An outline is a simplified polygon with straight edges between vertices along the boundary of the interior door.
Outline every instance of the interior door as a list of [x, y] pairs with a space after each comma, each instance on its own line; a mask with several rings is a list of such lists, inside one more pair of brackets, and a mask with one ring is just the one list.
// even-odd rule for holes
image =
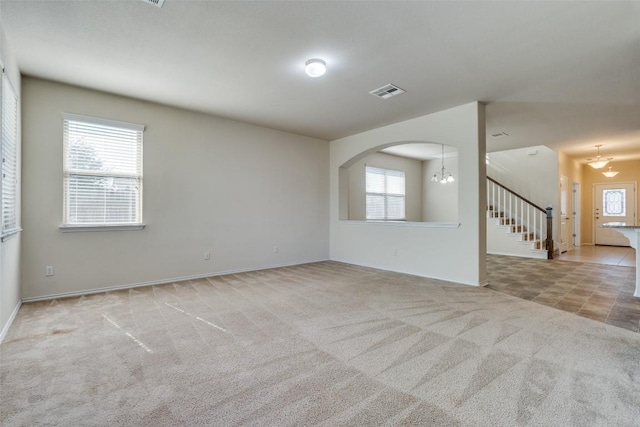
[[620, 222], [629, 225], [635, 225], [636, 212], [635, 183], [613, 183], [609, 184], [594, 184], [594, 193], [595, 245], [630, 246], [628, 239], [613, 229], [600, 227], [604, 224], [611, 222]]
[[560, 253], [564, 253], [568, 250], [568, 246], [570, 230], [569, 223], [570, 225], [570, 220], [568, 208], [568, 201], [569, 187], [568, 178], [565, 176], [561, 176], [560, 185], [560, 197], [561, 195], [560, 212], [561, 217], [560, 220]]

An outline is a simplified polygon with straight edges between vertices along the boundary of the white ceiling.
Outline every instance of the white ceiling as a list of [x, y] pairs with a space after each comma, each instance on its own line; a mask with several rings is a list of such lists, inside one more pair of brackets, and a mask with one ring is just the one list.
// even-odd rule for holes
[[[6, 36], [24, 74], [182, 107], [241, 121], [330, 140], [477, 100], [487, 102], [487, 135], [505, 131], [509, 136], [487, 139], [488, 151], [545, 144], [582, 160], [593, 156], [595, 144], [603, 144], [602, 154], [620, 159], [640, 157], [640, 2], [279, 2], [166, 1], [161, 9], [139, 1], [1, 1], [0, 12]], [[303, 72], [305, 59], [321, 57], [328, 63], [328, 74], [314, 80]], [[402, 87], [407, 93], [383, 101], [368, 92], [389, 83]]]

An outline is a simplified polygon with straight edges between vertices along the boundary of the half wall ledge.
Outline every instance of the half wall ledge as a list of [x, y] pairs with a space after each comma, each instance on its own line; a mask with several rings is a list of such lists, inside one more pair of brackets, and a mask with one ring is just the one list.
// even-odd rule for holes
[[367, 221], [361, 220], [339, 220], [339, 224], [344, 225], [350, 225], [361, 226], [365, 225], [380, 226], [409, 227], [426, 228], [459, 228], [462, 223], [450, 222], [422, 222], [400, 221], [381, 221], [371, 220]]

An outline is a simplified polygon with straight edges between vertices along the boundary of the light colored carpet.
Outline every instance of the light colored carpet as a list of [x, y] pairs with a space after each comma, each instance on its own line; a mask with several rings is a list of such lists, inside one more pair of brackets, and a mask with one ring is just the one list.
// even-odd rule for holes
[[204, 425], [208, 426], [399, 425], [505, 425], [595, 425], [638, 426], [640, 419], [640, 336], [635, 333], [487, 289], [482, 289], [333, 262], [317, 263], [24, 305], [1, 347], [0, 421], [3, 426], [119, 426]]

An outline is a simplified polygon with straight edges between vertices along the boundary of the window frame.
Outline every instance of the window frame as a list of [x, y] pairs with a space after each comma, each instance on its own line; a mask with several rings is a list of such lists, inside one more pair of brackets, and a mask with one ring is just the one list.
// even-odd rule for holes
[[[3, 242], [21, 231], [18, 213], [18, 119], [18, 97], [5, 70], [2, 65], [2, 80], [0, 84], [0, 193], [0, 241]], [[11, 123], [9, 125], [14, 128], [9, 136], [3, 131], [8, 112], [6, 107], [8, 102], [12, 103], [11, 107], [12, 111]], [[5, 213], [8, 208], [10, 218], [8, 222]], [[6, 174], [14, 182], [8, 182]]]
[[[143, 220], [143, 167], [144, 125], [68, 113], [63, 113], [63, 163], [62, 167], [63, 177], [63, 203], [62, 224], [58, 228], [63, 232], [92, 231], [112, 231], [141, 230], [145, 228]], [[119, 173], [87, 170], [85, 175], [80, 171], [68, 169], [69, 144], [68, 139], [68, 122], [77, 122], [92, 125], [103, 126], [137, 132], [138, 138], [135, 161], [138, 166], [138, 172], [134, 174], [126, 173]], [[138, 181], [136, 222], [107, 222], [87, 223], [83, 222], [77, 223], [69, 222], [68, 208], [70, 194], [68, 190], [67, 180], [71, 175], [78, 176], [100, 176], [114, 178], [134, 178]]]
[[[365, 165], [365, 217], [366, 221], [386, 221], [406, 222], [406, 175], [405, 171], [392, 169], [369, 165]], [[367, 191], [367, 174], [369, 173], [369, 169], [374, 169], [384, 172], [380, 174], [384, 176], [384, 192], [379, 192]], [[369, 205], [367, 201], [369, 195], [374, 196], [382, 196], [384, 200], [384, 218], [369, 218]], [[389, 217], [389, 199], [402, 197], [403, 211], [403, 218]], [[403, 193], [397, 193], [389, 192], [388, 176], [390, 175], [401, 176], [403, 181]], [[393, 174], [388, 174], [390, 172]]]
[[[626, 201], [627, 199], [626, 188], [602, 188], [602, 216], [613, 217], [627, 217], [627, 210]], [[609, 207], [610, 201], [608, 197], [608, 193], [613, 193], [615, 192], [620, 193], [620, 207], [621, 211], [618, 215], [607, 210]]]

